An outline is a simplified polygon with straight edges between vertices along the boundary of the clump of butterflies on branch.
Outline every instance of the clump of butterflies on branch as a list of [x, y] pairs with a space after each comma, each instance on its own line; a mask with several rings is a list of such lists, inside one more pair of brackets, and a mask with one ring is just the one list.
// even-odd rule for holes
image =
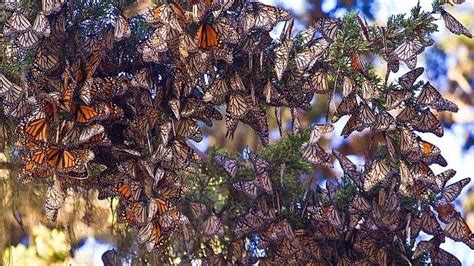
[[[438, 246], [448, 237], [474, 248], [474, 236], [452, 203], [470, 179], [466, 178], [446, 186], [455, 173], [452, 169], [436, 174], [429, 168], [431, 164], [448, 166], [439, 148], [418, 136], [416, 132], [431, 133], [441, 138], [444, 129], [434, 112], [457, 112], [458, 106], [443, 97], [431, 83], [417, 80], [425, 70], [417, 65], [417, 56], [434, 43], [429, 35], [438, 29], [434, 23], [439, 14], [451, 32], [471, 38], [471, 33], [443, 8], [445, 4], [459, 4], [436, 2], [428, 13], [415, 6], [409, 16], [392, 16], [385, 26], [370, 25], [353, 12], [342, 18], [318, 18], [302, 31], [294, 32], [292, 15], [283, 9], [253, 1], [219, 0], [160, 1], [138, 15], [125, 16], [120, 1], [42, 0], [39, 11], [26, 8], [20, 1], [6, 0], [3, 6], [8, 14], [1, 33], [10, 40], [6, 53], [12, 60], [29, 63], [21, 75], [10, 71], [0, 74], [0, 93], [3, 115], [15, 122], [13, 154], [22, 166], [18, 177], [21, 182], [43, 182], [48, 184], [45, 212], [48, 219], [55, 220], [64, 200], [66, 189], [99, 190], [99, 198], [119, 197], [118, 219], [137, 232], [136, 239], [150, 251], [164, 252], [169, 245], [169, 235], [182, 231], [196, 221], [203, 220], [204, 235], [222, 237], [232, 224], [231, 253], [205, 257], [234, 263], [248, 259], [245, 241], [257, 234], [261, 239], [259, 247], [267, 251], [261, 262], [321, 262], [347, 264], [397, 261], [406, 264], [427, 253], [434, 264], [459, 264], [458, 259]], [[176, 204], [189, 189], [182, 173], [198, 173], [204, 157], [188, 141], [203, 141], [202, 127], [211, 127], [215, 121], [225, 119], [226, 137], [232, 138], [239, 123], [248, 124], [258, 136], [263, 147], [269, 145], [268, 107], [274, 107], [280, 134], [284, 133], [286, 121], [282, 121], [282, 112], [288, 108], [292, 114], [290, 135], [297, 135], [301, 128], [298, 116], [319, 104], [326, 104], [328, 108], [326, 125], [314, 125], [308, 139], [300, 148], [298, 156], [312, 165], [331, 168], [336, 158], [344, 169], [344, 176], [335, 183], [330, 183], [318, 197], [295, 195], [291, 205], [275, 207], [275, 199], [283, 197], [274, 187], [277, 182], [281, 188], [285, 177], [285, 162], [276, 167], [253, 152], [248, 156], [254, 168], [254, 179], [235, 182], [230, 189], [252, 199], [254, 206], [228, 224], [221, 221], [223, 213], [217, 214], [200, 202], [191, 203], [192, 214], [186, 215]], [[364, 166], [358, 167], [338, 151], [326, 151], [318, 143], [324, 135], [333, 131], [332, 124], [344, 116], [350, 117], [341, 133], [346, 139], [355, 131], [369, 130], [372, 140]], [[218, 155], [212, 158], [227, 171], [230, 181], [238, 173], [240, 163], [229, 157]], [[387, 62], [385, 77], [380, 77], [364, 59], [375, 55]], [[418, 243], [415, 252], [409, 250], [421, 230], [434, 236], [431, 240]], [[400, 63], [410, 70], [394, 80], [390, 75], [399, 71]], [[326, 95], [330, 102], [313, 101], [315, 94]], [[276, 25], [283, 25], [280, 35], [272, 38]], [[350, 196], [341, 201], [339, 196], [349, 189]], [[113, 260], [114, 251], [104, 256], [105, 260]], [[333, 111], [329, 107], [337, 101], [339, 105]]]

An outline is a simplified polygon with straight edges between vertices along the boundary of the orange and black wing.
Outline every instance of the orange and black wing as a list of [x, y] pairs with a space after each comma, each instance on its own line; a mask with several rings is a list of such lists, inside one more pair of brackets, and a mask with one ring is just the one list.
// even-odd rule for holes
[[213, 26], [209, 25], [211, 24], [203, 23], [198, 29], [196, 33], [196, 41], [199, 47], [199, 48], [206, 49], [217, 46], [219, 42], [219, 37], [216, 31]]
[[89, 123], [93, 121], [99, 116], [99, 112], [94, 108], [90, 106], [86, 105], [77, 105], [75, 106], [74, 115], [74, 121], [77, 123], [81, 124], [85, 124]]

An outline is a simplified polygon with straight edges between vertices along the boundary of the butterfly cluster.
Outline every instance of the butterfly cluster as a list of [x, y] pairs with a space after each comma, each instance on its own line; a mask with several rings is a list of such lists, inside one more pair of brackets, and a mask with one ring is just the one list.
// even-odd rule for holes
[[[435, 175], [424, 162], [410, 163], [400, 159], [397, 170], [394, 163], [381, 157], [368, 161], [364, 167], [357, 166], [348, 157], [337, 151], [327, 152], [318, 144], [319, 140], [334, 129], [329, 125], [316, 125], [303, 143], [294, 140], [299, 135], [291, 136], [289, 142], [275, 145], [286, 151], [285, 155], [274, 155], [272, 163], [255, 152], [246, 153], [242, 158], [219, 154], [214, 155], [206, 168], [212, 168], [214, 164], [220, 171], [210, 173], [217, 175], [225, 174], [229, 180], [222, 185], [229, 191], [228, 202], [216, 210], [208, 201], [209, 194], [200, 192], [190, 195], [191, 199], [185, 204], [190, 223], [186, 225], [189, 235], [187, 241], [205, 243], [200, 258], [204, 263], [215, 264], [261, 263], [265, 265], [284, 264], [295, 265], [303, 263], [350, 265], [359, 264], [409, 264], [424, 261], [427, 255], [434, 265], [462, 265], [458, 258], [439, 247], [447, 238], [462, 242], [474, 249], [474, 236], [460, 213], [452, 203], [471, 179], [467, 178], [450, 184], [446, 183], [457, 173], [451, 169]], [[328, 180], [324, 186], [317, 185], [310, 189], [305, 181], [299, 180], [299, 194], [287, 196], [288, 186], [292, 186], [290, 173], [294, 155], [311, 164], [316, 162], [307, 159], [307, 152], [312, 149], [336, 158], [345, 174], [336, 180]], [[211, 243], [219, 238], [225, 247], [223, 251], [216, 252]], [[432, 239], [419, 242], [420, 232], [431, 235]], [[200, 177], [200, 180], [209, 180], [209, 177]]]
[[[208, 247], [202, 259], [209, 264], [242, 263], [285, 264], [335, 264], [339, 265], [408, 264], [423, 260], [422, 256], [428, 256], [434, 265], [462, 265], [458, 258], [439, 247], [447, 238], [464, 243], [474, 249], [474, 235], [453, 203], [471, 179], [465, 178], [455, 182], [448, 182], [456, 173], [452, 168], [436, 175], [429, 166], [435, 164], [445, 167], [447, 163], [439, 148], [421, 138], [416, 132], [429, 133], [442, 137], [444, 128], [434, 112], [458, 112], [458, 107], [454, 103], [444, 98], [430, 82], [416, 82], [425, 70], [421, 67], [416, 67], [416, 56], [433, 43], [426, 32], [420, 35], [420, 40], [408, 41], [396, 38], [393, 25], [386, 28], [369, 27], [360, 20], [362, 40], [371, 45], [379, 45], [382, 51], [379, 55], [387, 60], [387, 76], [397, 72], [401, 61], [410, 69], [389, 85], [373, 79], [359, 52], [351, 50], [344, 54], [349, 63], [336, 71], [330, 68], [314, 72], [311, 78], [317, 81], [313, 87], [315, 93], [328, 93], [329, 79], [337, 83], [337, 76], [342, 76], [341, 101], [334, 114], [331, 122], [336, 122], [342, 117], [348, 115], [349, 119], [341, 133], [346, 139], [354, 132], [367, 130], [371, 137], [371, 142], [364, 166], [358, 166], [338, 151], [325, 151], [318, 142], [325, 134], [333, 132], [334, 128], [331, 124], [313, 126], [309, 139], [301, 145], [299, 153], [301, 159], [315, 166], [332, 167], [335, 158], [340, 164], [345, 174], [337, 182], [327, 181], [325, 188], [318, 187], [309, 198], [307, 194], [285, 195], [294, 199], [285, 204], [281, 196], [285, 191], [282, 184], [285, 179], [285, 166], [290, 162], [266, 161], [253, 152], [247, 156], [252, 166], [249, 171], [241, 160], [220, 155], [214, 157], [215, 162], [225, 170], [230, 180], [228, 184], [232, 206], [228, 209], [224, 208], [217, 212], [208, 208], [205, 203], [197, 201], [192, 202], [191, 224], [205, 233], [204, 242], [211, 237], [222, 238], [228, 250], [219, 253]], [[304, 55], [287, 54], [293, 44], [283, 42], [274, 48], [285, 56], [282, 61], [275, 61], [277, 80], [284, 80], [284, 71], [277, 71], [287, 67], [288, 62], [294, 62], [296, 67], [301, 69], [312, 64], [301, 60]], [[431, 240], [418, 242], [417, 238], [421, 231], [432, 236]], [[447, 28], [457, 34], [463, 32], [469, 37], [469, 32], [458, 23], [463, 30], [454, 31], [451, 24]], [[249, 198], [248, 209], [242, 210], [238, 207], [240, 202], [245, 202]], [[331, 38], [326, 37], [323, 30], [321, 41], [330, 43]], [[445, 10], [439, 9], [446, 23], [454, 23], [446, 20]], [[317, 31], [314, 25], [305, 31]], [[378, 36], [383, 40], [378, 43], [374, 41]], [[244, 179], [232, 180], [243, 174]]]
[[[0, 73], [0, 92], [3, 113], [15, 121], [16, 147], [22, 167], [19, 176], [21, 182], [44, 182], [49, 184], [45, 209], [49, 219], [55, 220], [69, 187], [99, 190], [99, 198], [119, 197], [119, 219], [137, 230], [137, 239], [149, 251], [162, 249], [172, 232], [201, 220], [199, 227], [205, 237], [222, 237], [228, 233], [228, 216], [232, 217], [232, 244], [236, 253], [225, 258], [233, 260], [242, 256], [246, 239], [257, 236], [257, 248], [269, 250], [261, 261], [286, 262], [321, 261], [346, 264], [367, 260], [372, 262], [392, 261], [420, 229], [436, 236], [410, 259], [424, 252], [431, 252], [432, 260], [457, 262], [437, 245], [447, 237], [473, 245], [473, 235], [451, 203], [470, 179], [445, 185], [454, 174], [453, 169], [437, 175], [428, 168], [432, 164], [447, 166], [439, 148], [419, 137], [414, 131], [443, 136], [443, 128], [433, 111], [457, 111], [457, 106], [443, 97], [430, 82], [416, 82], [425, 69], [416, 66], [418, 54], [433, 43], [422, 23], [432, 25], [432, 14], [413, 12], [415, 38], [408, 38], [399, 25], [388, 23], [386, 27], [369, 26], [356, 15], [343, 20], [332, 18], [319, 18], [302, 31], [294, 34], [292, 16], [285, 10], [258, 2], [226, 0], [176, 1], [155, 4], [141, 14], [129, 18], [118, 5], [104, 1], [42, 0], [41, 11], [26, 10], [17, 1], [7, 0], [4, 6], [8, 15], [3, 27], [3, 35], [9, 38], [11, 58], [32, 61], [21, 77], [10, 77], [12, 73]], [[196, 173], [202, 158], [188, 142], [204, 140], [202, 128], [225, 118], [227, 137], [232, 138], [239, 123], [248, 124], [258, 136], [263, 147], [269, 145], [268, 106], [275, 107], [275, 115], [281, 136], [284, 129], [283, 108], [291, 109], [293, 134], [301, 130], [297, 110], [311, 111], [315, 94], [327, 94], [330, 102], [340, 94], [342, 99], [332, 116], [331, 122], [350, 116], [341, 134], [347, 138], [355, 131], [370, 130], [374, 141], [362, 170], [340, 153], [327, 151], [317, 142], [335, 129], [330, 124], [314, 126], [309, 139], [300, 148], [298, 156], [312, 165], [331, 168], [335, 156], [343, 166], [346, 183], [329, 185], [320, 196], [295, 195], [294, 200], [273, 206], [285, 179], [285, 162], [276, 169], [255, 151], [248, 154], [252, 178], [237, 178], [240, 161], [221, 155], [212, 158], [228, 173], [230, 194], [247, 197], [254, 204], [250, 209], [231, 212], [217, 212], [202, 202], [192, 202], [190, 212], [179, 209], [176, 204], [188, 188], [180, 175], [184, 172]], [[383, 83], [364, 60], [369, 50], [387, 61], [387, 74]], [[470, 32], [445, 10], [439, 7], [432, 12], [440, 13], [449, 31], [471, 37]], [[398, 72], [401, 61], [411, 70], [392, 83], [388, 83], [389, 74]], [[338, 199], [338, 192], [350, 185], [352, 193], [342, 205]], [[279, 38], [272, 38], [270, 34], [278, 24], [284, 25]], [[358, 44], [349, 50], [343, 43], [352, 38]], [[356, 36], [346, 28], [355, 25], [359, 30]], [[445, 227], [435, 222], [435, 214]], [[88, 12], [99, 8], [104, 12]], [[408, 206], [407, 199], [416, 201]]]

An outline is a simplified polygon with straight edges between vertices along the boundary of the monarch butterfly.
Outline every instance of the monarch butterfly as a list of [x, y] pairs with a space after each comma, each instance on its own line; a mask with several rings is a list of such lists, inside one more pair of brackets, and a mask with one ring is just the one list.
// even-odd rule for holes
[[242, 236], [251, 232], [256, 231], [260, 229], [267, 223], [273, 221], [275, 218], [274, 210], [270, 209], [265, 213], [258, 209], [251, 209], [250, 211], [239, 219], [238, 220], [234, 230], [237, 236]]
[[296, 34], [296, 35], [295, 39], [299, 41], [300, 45], [304, 47], [305, 46], [311, 42], [314, 38], [315, 32], [316, 34], [317, 28], [316, 29], [315, 25], [309, 25], [308, 27]]
[[343, 221], [337, 209], [332, 206], [328, 206], [323, 208], [322, 211], [321, 216], [322, 214], [321, 220], [326, 221], [335, 227], [340, 227], [343, 225]]
[[70, 147], [76, 147], [80, 145], [88, 145], [92, 144], [96, 145], [109, 143], [107, 136], [104, 132], [104, 126], [97, 124], [93, 125], [85, 126], [75, 126], [73, 127], [65, 133], [61, 140], [61, 143]]
[[363, 196], [359, 195], [355, 195], [352, 200], [350, 204], [350, 206], [360, 212], [364, 213], [370, 211], [371, 207], [372, 209], [371, 205]]
[[229, 86], [227, 80], [223, 78], [219, 78], [214, 81], [213, 82], [209, 88], [209, 89], [205, 91], [203, 98], [204, 102], [209, 102], [211, 101], [215, 103], [221, 103], [225, 101], [225, 97], [226, 97], [229, 91]]
[[380, 90], [378, 90], [375, 84], [368, 80], [364, 80], [362, 84], [362, 90], [361, 97], [366, 100], [374, 99], [375, 98], [379, 98], [381, 94]]
[[61, 208], [62, 205], [64, 200], [64, 195], [57, 181], [55, 181], [55, 183], [49, 186], [48, 187], [46, 193], [46, 199], [45, 206], [52, 209], [57, 209]]
[[448, 181], [453, 177], [455, 176], [456, 172], [456, 171], [452, 169], [449, 169], [437, 175], [434, 178], [434, 187], [432, 187], [432, 191], [433, 190], [436, 192], [440, 192], [445, 186], [447, 182]]
[[436, 217], [432, 211], [428, 209], [422, 214], [422, 230], [427, 233], [432, 235], [436, 235], [440, 233], [442, 230], [438, 221]]
[[365, 104], [362, 103], [360, 106], [358, 111], [356, 115], [357, 119], [358, 122], [363, 125], [364, 128], [370, 126], [375, 120], [375, 116], [371, 109]]
[[231, 44], [236, 44], [239, 40], [239, 36], [236, 29], [233, 24], [234, 24], [234, 22], [230, 17], [224, 16], [220, 16], [213, 25], [215, 29], [215, 30], [219, 36], [224, 36], [226, 37], [222, 39], [223, 42]]
[[46, 217], [49, 221], [54, 222], [57, 220], [57, 216], [59, 212], [58, 209], [50, 208], [46, 206], [44, 208]]
[[345, 138], [347, 138], [353, 131], [358, 130], [360, 129], [361, 131], [366, 127], [363, 125], [359, 125], [357, 119], [357, 115], [352, 115], [346, 123], [341, 133], [341, 135]]
[[441, 138], [444, 134], [444, 130], [438, 119], [436, 117], [429, 109], [424, 109], [426, 110], [421, 111], [416, 120], [414, 121], [413, 122], [413, 128], [420, 132], [425, 132], [432, 133]]
[[472, 233], [469, 227], [461, 216], [457, 216], [451, 220], [446, 227], [444, 231], [446, 235], [447, 236], [452, 239], [456, 241], [460, 241], [467, 242], [467, 241], [470, 237]]
[[113, 195], [117, 195], [124, 199], [128, 201], [138, 201], [140, 198], [142, 191], [142, 187], [140, 183], [132, 180], [130, 178], [126, 177], [125, 177], [112, 185], [110, 191]]
[[443, 167], [447, 166], [447, 163], [445, 159], [441, 154], [441, 150], [436, 146], [428, 142], [421, 140], [419, 144], [421, 151], [421, 160], [426, 163], [429, 164], [438, 164]]
[[413, 97], [414, 93], [411, 91], [407, 89], [403, 89], [401, 90], [392, 90], [387, 94], [385, 103], [385, 107], [389, 110], [393, 109], [397, 107], [403, 102]]
[[132, 86], [140, 87], [148, 89], [150, 89], [152, 82], [150, 72], [147, 68], [142, 68], [134, 74], [131, 82]]
[[438, 217], [443, 223], [448, 224], [455, 216], [459, 216], [460, 215], [456, 210], [452, 203], [445, 202], [441, 202], [436, 206], [436, 210], [438, 214]]
[[398, 83], [401, 85], [403, 89], [411, 89], [411, 88], [418, 77], [424, 72], [424, 68], [423, 67], [419, 67], [417, 68], [412, 70], [408, 72], [403, 75], [398, 79]]
[[325, 134], [326, 134], [330, 133], [334, 131], [334, 126], [330, 124], [318, 124], [314, 125], [312, 130], [311, 131], [310, 139], [309, 142], [311, 143], [315, 143]]
[[58, 211], [61, 207], [64, 201], [64, 196], [58, 184], [56, 184], [48, 187], [46, 194], [46, 202], [44, 207], [46, 216], [49, 221], [55, 222], [58, 214]]
[[42, 0], [42, 9], [45, 14], [45, 15], [49, 15], [53, 13], [57, 12], [61, 10], [62, 4], [65, 2], [62, 0]]
[[19, 97], [19, 96], [23, 94], [23, 89], [8, 79], [1, 73], [0, 74], [0, 95], [3, 96], [6, 94], [10, 94], [14, 96], [9, 101], [7, 98], [8, 103], [14, 103]]
[[169, 200], [175, 200], [179, 199], [182, 195], [184, 193], [187, 191], [187, 187], [176, 182], [178, 181], [175, 180], [168, 180], [167, 186], [164, 187], [160, 189], [158, 193], [157, 193], [159, 197]]
[[123, 39], [124, 38], [128, 38], [131, 34], [131, 30], [129, 25], [125, 17], [121, 15], [119, 15], [114, 29], [114, 39], [115, 41], [119, 41]]
[[267, 193], [271, 195], [273, 192], [273, 190], [270, 178], [267, 172], [266, 171], [260, 174], [257, 174], [255, 181], [255, 185], [258, 187], [259, 187], [265, 191]]
[[439, 92], [428, 82], [423, 85], [423, 86], [421, 91], [416, 101], [416, 102], [420, 104], [424, 104], [438, 111], [445, 111], [455, 112], [459, 111], [457, 105], [450, 101], [443, 98]]
[[315, 27], [319, 29], [323, 37], [329, 42], [333, 42], [336, 37], [337, 34], [342, 23], [339, 19], [327, 18], [320, 18], [314, 22]]
[[36, 34], [31, 31], [27, 31], [27, 32], [22, 33], [17, 36], [15, 42], [14, 40], [14, 45], [17, 45], [21, 49], [26, 50], [32, 48], [38, 43], [39, 39], [39, 38]]
[[418, 57], [414, 56], [408, 59], [403, 61], [407, 67], [411, 70], [414, 70], [412, 69], [416, 68], [417, 62], [417, 58]]
[[9, 91], [5, 96], [4, 108], [4, 112], [10, 116], [17, 118], [23, 118], [31, 114], [32, 110], [36, 104], [36, 103], [35, 99], [30, 97], [26, 98], [26, 93], [22, 94], [18, 99], [15, 99], [16, 96], [14, 95], [15, 91]]
[[222, 223], [219, 217], [218, 218], [215, 214], [211, 214], [204, 222], [203, 227], [203, 231], [205, 235], [210, 236], [220, 236], [224, 234], [224, 231]]
[[25, 183], [29, 182], [33, 180], [33, 178], [39, 178], [51, 176], [52, 172], [48, 167], [46, 163], [46, 159], [47, 159], [45, 151], [41, 149], [32, 149], [27, 152], [29, 153], [22, 155], [22, 159], [24, 163], [24, 167], [21, 170], [19, 177], [22, 182]]
[[389, 112], [385, 111], [382, 111], [376, 115], [376, 118], [374, 124], [373, 123], [372, 128], [375, 132], [379, 131], [383, 131], [392, 130], [395, 128], [396, 123], [395, 119]]
[[208, 213], [208, 210], [205, 204], [198, 202], [191, 202], [190, 204], [191, 212], [195, 219], [200, 219]]
[[147, 17], [147, 22], [152, 24], [163, 23], [169, 24], [170, 26], [175, 27], [179, 26], [179, 22], [186, 22], [187, 18], [185, 10], [177, 2], [173, 2], [169, 4], [158, 5], [154, 8], [150, 12]]
[[147, 41], [138, 47], [138, 51], [142, 54], [143, 60], [146, 62], [159, 62], [162, 60], [162, 56], [159, 51], [165, 51], [169, 48], [167, 48], [167, 43], [163, 41], [159, 42], [161, 46], [157, 47], [152, 47]]
[[138, 202], [123, 202], [124, 206], [124, 208], [121, 214], [120, 219], [126, 222], [134, 225], [139, 224], [145, 224], [147, 221], [148, 216], [147, 215], [147, 209], [145, 204], [141, 201], [136, 201]]
[[343, 79], [343, 87], [342, 94], [345, 99], [347, 97], [354, 91], [355, 87], [355, 82], [350, 78], [346, 76]]
[[400, 63], [397, 56], [393, 51], [387, 54], [386, 52], [383, 56], [384, 58], [387, 62], [387, 70], [388, 68], [391, 72], [396, 73], [398, 72]]
[[355, 164], [351, 161], [346, 156], [335, 150], [333, 150], [333, 153], [337, 160], [338, 160], [345, 175], [355, 182], [357, 185], [362, 186], [361, 178], [361, 174], [359, 173]]
[[277, 241], [284, 238], [293, 239], [295, 236], [293, 230], [290, 225], [286, 219], [283, 220], [277, 223], [272, 223], [262, 234], [262, 239], [260, 247], [264, 247], [268, 246], [271, 242]]
[[237, 72], [235, 72], [231, 75], [230, 80], [230, 86], [232, 90], [242, 92], [247, 92], [247, 90], [240, 76]]
[[251, 109], [246, 116], [243, 117], [241, 121], [249, 125], [256, 132], [259, 137], [260, 141], [263, 146], [267, 146], [269, 141], [268, 125], [266, 113], [265, 111], [259, 103], [255, 103], [257, 104], [253, 104]]
[[408, 195], [409, 193], [408, 188], [409, 186], [413, 186], [414, 181], [414, 177], [413, 176], [405, 162], [401, 161], [400, 162], [400, 168], [399, 166], [400, 172], [400, 189], [403, 193]]
[[367, 69], [366, 69], [364, 61], [362, 59], [355, 49], [354, 48], [351, 52], [351, 66], [353, 71], [358, 72], [364, 75], [367, 75]]
[[241, 118], [247, 114], [250, 110], [251, 106], [250, 107], [251, 101], [250, 96], [245, 96], [241, 94], [231, 94], [229, 97], [226, 110], [228, 116], [237, 119]]
[[23, 133], [30, 137], [34, 140], [37, 141], [46, 142], [49, 138], [49, 124], [48, 120], [44, 117], [38, 116], [30, 118], [29, 118], [22, 121], [18, 128], [19, 128], [20, 133]]
[[318, 94], [324, 94], [328, 93], [329, 89], [328, 80], [328, 76], [326, 72], [322, 71], [317, 71], [311, 78], [310, 82], [308, 85], [312, 87], [312, 89], [308, 90]]
[[403, 61], [407, 61], [411, 59], [420, 53], [423, 48], [423, 44], [418, 40], [417, 39], [413, 40], [407, 41], [403, 43], [394, 50], [394, 52], [398, 58], [399, 59]]
[[207, 23], [204, 23], [199, 26], [195, 36], [196, 42], [199, 48], [204, 49], [208, 49], [214, 47], [218, 45], [220, 39], [218, 34], [217, 32], [211, 24]]
[[154, 32], [150, 37], [143, 45], [147, 45], [155, 51], [152, 52], [157, 53], [162, 53], [168, 51], [170, 48], [170, 42], [178, 38], [180, 33], [165, 25], [160, 25]]
[[196, 122], [190, 119], [181, 119], [177, 127], [176, 132], [176, 136], [185, 139], [191, 139], [197, 142], [201, 142], [203, 138], [203, 134]]
[[161, 226], [164, 233], [169, 233], [179, 227], [177, 226], [183, 225], [189, 223], [189, 219], [181, 213], [180, 212], [175, 210], [172, 210], [159, 217], [159, 222]]
[[180, 141], [174, 140], [174, 141], [170, 143], [171, 149], [172, 147], [172, 152], [173, 160], [169, 161], [163, 162], [163, 167], [169, 169], [181, 169], [189, 165], [191, 159], [192, 153], [192, 149], [185, 143]]
[[11, 11], [15, 11], [18, 7], [20, 5], [20, 1], [18, 0], [6, 0], [4, 1], [3, 2], [3, 6], [5, 9], [6, 10]]
[[374, 123], [376, 118], [372, 111], [366, 104], [362, 103], [361, 103], [358, 109], [356, 114], [352, 115], [351, 117], [343, 129], [342, 133], [341, 133], [346, 139], [354, 130], [361, 131], [370, 126]]
[[[100, 50], [96, 50], [92, 52], [87, 61], [85, 64], [85, 68], [84, 71], [86, 75], [85, 74], [85, 79], [88, 79], [92, 77], [95, 73], [101, 62], [103, 55], [101, 51]], [[78, 80], [79, 83], [82, 80]]]
[[417, 120], [418, 114], [417, 110], [413, 107], [408, 105], [396, 116], [396, 119], [400, 121], [410, 123], [412, 124], [416, 122]]
[[324, 38], [319, 38], [313, 42], [308, 48], [299, 53], [295, 54], [295, 60], [298, 70], [304, 70], [309, 69], [319, 60], [327, 57], [329, 44]]
[[74, 122], [80, 124], [87, 124], [92, 122], [100, 118], [100, 114], [97, 109], [91, 106], [82, 104], [74, 104], [73, 107], [74, 118]]
[[443, 9], [441, 9], [441, 15], [448, 30], [457, 35], [463, 35], [469, 38], [472, 38], [472, 35], [469, 30], [453, 17], [453, 16]]
[[278, 22], [291, 19], [291, 15], [287, 11], [271, 6], [267, 5], [257, 2], [248, 2], [245, 7], [243, 11], [242, 20], [243, 24], [244, 32], [247, 33], [254, 29], [257, 30], [270, 31]]
[[3, 33], [7, 36], [11, 35], [12, 34], [20, 33], [28, 31], [31, 27], [32, 26], [31, 24], [25, 16], [18, 11], [15, 11], [7, 20], [4, 29]]
[[190, 117], [195, 114], [202, 109], [205, 108], [203, 104], [195, 98], [193, 97], [187, 99], [181, 109], [181, 117]]
[[371, 163], [370, 167], [367, 172], [367, 175], [364, 180], [363, 187], [365, 191], [370, 191], [373, 187], [382, 182], [385, 182], [388, 176], [389, 176], [393, 173], [389, 165], [381, 160], [375, 160]]
[[233, 62], [233, 50], [227, 47], [226, 47], [222, 46], [224, 47], [219, 47], [215, 49], [212, 51], [212, 55], [215, 60], [222, 60], [226, 62], [228, 64], [232, 64]]
[[442, 189], [441, 194], [442, 198], [447, 202], [451, 202], [457, 198], [465, 186], [470, 183], [471, 179], [469, 178], [464, 178], [450, 185], [449, 185]]
[[177, 99], [172, 99], [168, 101], [168, 105], [176, 119], [179, 120], [180, 120], [180, 114], [179, 110], [180, 108], [180, 101]]
[[277, 45], [274, 49], [275, 57], [275, 70], [277, 77], [278, 80], [282, 80], [281, 79], [287, 67], [289, 56], [293, 46], [293, 41], [289, 39], [286, 39], [281, 43]]
[[160, 222], [149, 222], [145, 225], [140, 227], [138, 233], [138, 239], [139, 243], [145, 243], [148, 252], [149, 251], [150, 252], [156, 248], [160, 248], [164, 245], [166, 240], [162, 234], [162, 229], [159, 223]]
[[462, 264], [457, 257], [456, 257], [452, 254], [448, 252], [443, 249], [435, 247], [430, 252], [430, 257], [432, 261], [433, 265], [446, 265], [461, 266]]
[[[417, 246], [415, 251], [413, 254], [412, 259], [416, 259], [417, 258], [426, 252], [429, 251], [434, 248], [434, 241], [437, 239], [433, 238], [431, 240], [427, 241], [420, 241]], [[451, 264], [446, 264], [449, 265]]]
[[42, 36], [49, 37], [51, 32], [51, 28], [49, 22], [43, 12], [39, 12], [37, 15], [32, 28], [32, 31], [37, 34]]
[[249, 150], [247, 150], [249, 154], [248, 153], [249, 158], [253, 165], [256, 173], [257, 175], [262, 174], [264, 174], [269, 166], [269, 163], [261, 158], [258, 154]]
[[105, 46], [104, 41], [106, 40], [104, 39], [100, 40], [98, 36], [90, 36], [84, 40], [81, 46], [81, 48], [88, 52], [92, 52], [103, 49]]
[[53, 168], [59, 171], [70, 170], [79, 170], [85, 163], [91, 159], [92, 155], [89, 151], [84, 150], [80, 150], [70, 151], [63, 148], [58, 147], [57, 145], [51, 144], [48, 148], [47, 152], [48, 164]]
[[324, 167], [332, 168], [332, 156], [324, 151], [317, 143], [306, 143], [301, 147], [300, 154], [302, 158], [302, 159], [315, 165], [320, 165]]
[[434, 174], [430, 168], [426, 163], [420, 162], [412, 162], [411, 164], [410, 171], [411, 175], [416, 179], [424, 180], [428, 180], [425, 178], [432, 179], [434, 175]]
[[170, 210], [171, 206], [171, 204], [167, 199], [160, 197], [154, 197], [149, 200], [148, 205], [148, 220], [152, 220], [153, 219], [157, 216], [161, 216]]
[[354, 243], [354, 247], [358, 250], [364, 253], [369, 256], [375, 255], [377, 251], [377, 247], [376, 243], [377, 242], [372, 239], [361, 239], [361, 240]]
[[178, 48], [181, 58], [184, 59], [188, 58], [188, 57], [190, 53], [194, 53], [198, 51], [198, 47], [193, 37], [187, 34], [183, 34], [185, 35], [181, 35], [180, 38]]
[[338, 121], [340, 117], [354, 113], [358, 108], [357, 101], [355, 94], [350, 94], [346, 97], [344, 97], [336, 109], [336, 111], [331, 121], [334, 123]]
[[237, 161], [229, 158], [222, 155], [215, 155], [214, 158], [215, 161], [226, 170], [226, 171], [231, 177], [235, 177], [236, 173], [237, 173], [238, 167]]
[[235, 183], [232, 184], [232, 187], [237, 190], [244, 193], [252, 198], [256, 198], [257, 194], [258, 195], [257, 191], [257, 187], [255, 183], [255, 180], [250, 180], [252, 181], [239, 181]]

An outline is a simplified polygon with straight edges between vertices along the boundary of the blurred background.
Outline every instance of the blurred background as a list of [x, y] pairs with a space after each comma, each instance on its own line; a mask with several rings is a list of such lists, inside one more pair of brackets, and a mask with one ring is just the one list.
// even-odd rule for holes
[[[15, 173], [0, 168], [0, 237], [0, 257], [5, 265], [102, 265], [101, 256], [106, 250], [127, 241], [117, 241], [125, 236], [115, 222], [113, 212], [116, 203], [112, 200], [97, 200], [96, 193], [81, 191], [70, 191], [64, 206], [61, 210], [56, 224], [48, 223], [42, 212], [46, 187], [39, 184], [19, 185], [15, 179]], [[451, 182], [470, 176], [474, 168], [474, 40], [454, 35], [448, 32], [443, 25], [443, 21], [439, 19], [438, 24], [440, 31], [434, 34], [435, 45], [429, 48], [419, 59], [419, 66], [426, 67], [422, 78], [428, 80], [440, 90], [446, 98], [456, 103], [460, 109], [458, 113], [439, 113], [446, 131], [441, 139], [431, 134], [422, 134], [422, 138], [440, 147], [449, 167], [454, 169], [458, 172]], [[295, 24], [295, 33], [304, 28], [314, 19], [326, 15], [339, 17], [350, 11], [356, 11], [370, 23], [384, 24], [390, 14], [408, 14], [417, 1], [376, 0], [263, 0], [264, 3], [275, 5], [291, 11], [297, 20]], [[205, 128], [206, 136], [201, 143], [193, 143], [197, 148], [204, 152], [213, 145], [233, 151], [240, 152], [247, 146], [253, 149], [259, 146], [258, 138], [249, 128], [240, 124], [233, 140], [225, 139], [225, 125], [223, 121], [210, 128]], [[364, 151], [368, 145], [369, 137], [363, 132], [355, 132], [347, 140], [339, 136], [346, 119], [342, 118], [336, 124], [336, 129], [326, 148], [337, 148], [350, 156], [353, 161], [363, 163]], [[456, 208], [463, 212], [470, 227], [474, 232], [474, 178], [456, 201]], [[324, 123], [327, 105], [324, 96], [315, 97], [313, 110], [301, 117], [302, 126], [307, 127], [314, 123]], [[455, 7], [448, 7], [448, 11], [469, 29], [474, 31], [474, 1], [467, 2]], [[474, 252], [464, 244], [448, 240], [441, 246], [456, 256], [466, 265], [474, 265]], [[332, 172], [315, 170], [316, 182], [320, 184], [331, 178], [339, 177], [342, 173], [337, 163]], [[281, 138], [274, 119], [269, 122], [271, 129], [270, 137], [272, 141], [277, 141]], [[290, 109], [283, 111], [284, 127], [290, 128]], [[385, 69], [376, 58], [365, 58], [381, 68], [379, 72], [383, 75]], [[423, 10], [431, 10], [431, 0], [420, 0]], [[403, 66], [396, 75], [391, 76], [391, 81], [409, 70]], [[432, 167], [435, 174], [442, 171], [442, 167]], [[0, 163], [6, 161], [6, 155], [0, 153]], [[270, 109], [267, 114], [273, 119], [274, 110]], [[23, 227], [17, 221], [20, 216]]]

